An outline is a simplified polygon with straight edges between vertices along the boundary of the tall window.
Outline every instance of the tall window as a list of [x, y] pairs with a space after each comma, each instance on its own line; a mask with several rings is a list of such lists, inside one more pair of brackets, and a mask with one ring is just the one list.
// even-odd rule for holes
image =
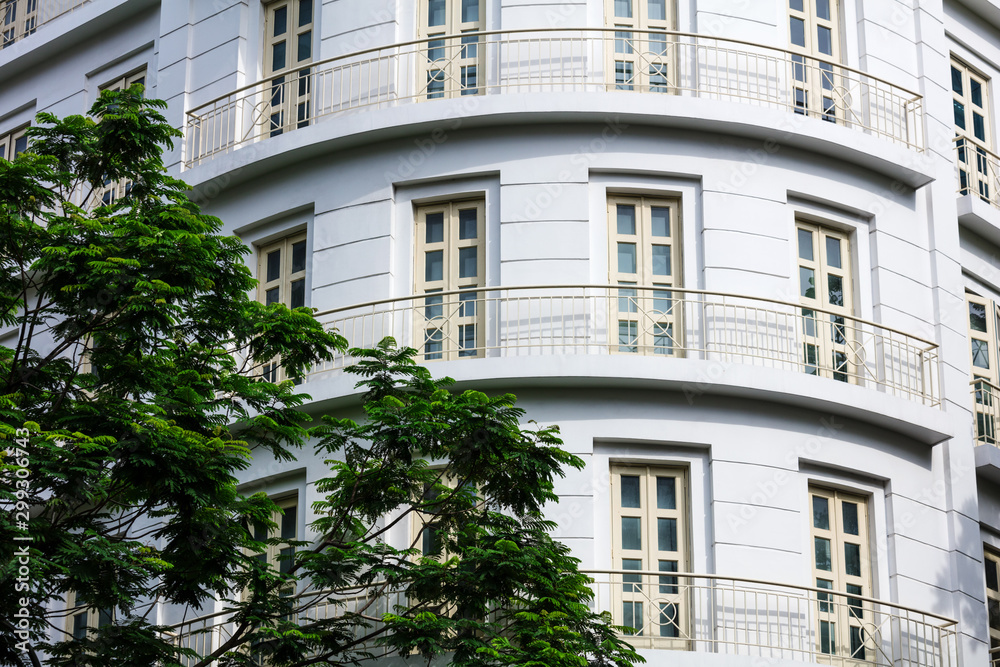
[[[105, 180], [103, 188], [97, 194], [97, 198], [105, 205], [110, 205], [128, 195], [131, 191], [134, 182], [126, 178], [117, 181]], [[100, 91], [119, 91], [126, 90], [135, 84], [146, 86], [146, 67], [144, 66], [139, 70], [135, 71], [101, 87]]]
[[[262, 542], [271, 539], [279, 538], [283, 540], [293, 541], [298, 539], [297, 495], [275, 500], [278, 510], [272, 512], [271, 520], [277, 525], [275, 529], [259, 523], [253, 527], [253, 534], [254, 540]], [[293, 564], [292, 558], [295, 552], [295, 546], [268, 545], [265, 551], [256, 555], [257, 560], [268, 565], [273, 569], [281, 573], [289, 572]], [[291, 595], [294, 591], [289, 587], [283, 594]]]
[[843, 116], [841, 101], [836, 98], [837, 83], [834, 65], [816, 60], [840, 62], [839, 0], [788, 0], [787, 15], [790, 47], [794, 54], [791, 60], [792, 97], [796, 113], [817, 116], [834, 123]]
[[606, 24], [615, 28], [613, 55], [611, 62], [615, 78], [614, 88], [618, 90], [635, 90], [668, 93], [675, 82], [673, 63], [677, 60], [673, 51], [673, 40], [664, 31], [674, 30], [674, 0], [605, 0]]
[[991, 196], [988, 152], [992, 147], [988, 108], [988, 79], [976, 72], [963, 62], [953, 57], [951, 61], [951, 80], [953, 99], [953, 110], [960, 175], [960, 190], [963, 195], [973, 191], [989, 202]]
[[[257, 300], [266, 305], [281, 303], [291, 308], [305, 307], [307, 250], [305, 233], [299, 233], [258, 248], [258, 291]], [[262, 373], [265, 380], [275, 383], [279, 378], [280, 365], [276, 360], [263, 366]]]
[[265, 21], [263, 74], [265, 79], [273, 77], [265, 93], [268, 97], [267, 119], [269, 136], [276, 136], [285, 131], [308, 125], [312, 113], [311, 108], [312, 82], [310, 76], [312, 70], [307, 66], [313, 59], [313, 0], [280, 0], [265, 5], [266, 17]]
[[1000, 554], [985, 549], [984, 554], [988, 618], [991, 651], [999, 652], [991, 654], [991, 662], [995, 661], [1000, 651], [1000, 575]]
[[416, 234], [415, 291], [419, 295], [462, 290], [458, 293], [424, 297], [418, 311], [416, 336], [417, 348], [422, 351], [424, 360], [447, 359], [482, 356], [484, 343], [484, 304], [479, 301], [481, 293], [472, 288], [485, 286], [485, 206], [482, 200], [425, 205], [417, 210]]
[[[484, 47], [480, 36], [476, 34], [484, 29], [485, 9], [485, 0], [420, 0], [418, 4], [418, 38], [428, 40], [418, 85], [428, 99], [480, 94], [482, 90], [484, 71], [483, 65]], [[447, 35], [461, 35], [457, 38], [442, 39]]]
[[687, 635], [683, 587], [676, 576], [669, 574], [645, 577], [628, 571], [647, 571], [667, 573], [684, 572], [687, 567], [687, 520], [685, 474], [682, 469], [650, 466], [615, 465], [611, 470], [612, 516], [612, 567], [623, 571], [621, 584], [613, 583], [615, 622], [633, 629], [632, 634], [643, 637], [676, 639]]
[[638, 197], [611, 196], [608, 201], [610, 282], [617, 285], [654, 287], [658, 289], [619, 288], [615, 305], [619, 352], [673, 355], [680, 332], [680, 309], [668, 288], [680, 286], [678, 228], [678, 201], [672, 200]]
[[1000, 309], [995, 302], [968, 291], [966, 295], [969, 317], [970, 368], [972, 375], [976, 405], [976, 438], [979, 443], [997, 444], [996, 422], [997, 414], [997, 402], [1000, 397], [1000, 373], [998, 373], [998, 353], [1000, 349], [997, 338], [1000, 324]]
[[[849, 353], [849, 345], [853, 335], [853, 327], [845, 318], [852, 315], [852, 290], [850, 244], [846, 235], [828, 228], [799, 221], [797, 225], [798, 263], [800, 290], [800, 303], [806, 307], [801, 310], [800, 326], [803, 339], [802, 358], [805, 372], [814, 375], [821, 375], [845, 382], [856, 376], [854, 362]], [[827, 312], [818, 312], [812, 308], [821, 308]]]
[[67, 595], [67, 611], [68, 611], [66, 632], [70, 634], [74, 640], [80, 641], [87, 638], [88, 630], [96, 630], [113, 623], [113, 615], [111, 609], [99, 609], [92, 607], [84, 607], [82, 601], [79, 600], [75, 591], [70, 591]]
[[817, 595], [817, 645], [820, 653], [862, 660], [875, 657], [870, 647], [866, 646], [866, 635], [863, 626], [872, 622], [871, 609], [861, 600], [850, 596], [872, 597], [867, 503], [864, 498], [825, 488], [810, 487], [810, 495], [812, 515], [811, 536], [813, 559], [813, 574], [816, 588], [845, 592], [849, 596]]
[[26, 134], [27, 126], [25, 126], [6, 134], [0, 135], [0, 159], [13, 160], [19, 154], [27, 149], [28, 141]]
[[6, 48], [18, 40], [32, 34], [36, 31], [38, 22], [38, 6], [39, 0], [0, 0], [0, 17], [2, 17], [2, 25], [0, 25], [0, 49]]

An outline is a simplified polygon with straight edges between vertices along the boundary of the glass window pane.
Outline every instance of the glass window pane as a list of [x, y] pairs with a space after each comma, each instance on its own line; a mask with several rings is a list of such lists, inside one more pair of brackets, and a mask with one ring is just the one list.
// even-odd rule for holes
[[614, 6], [615, 10], [615, 17], [624, 18], [632, 18], [632, 0], [615, 0]]
[[986, 579], [987, 587], [991, 590], [1000, 592], [1000, 583], [998, 580], [997, 564], [994, 560], [987, 559], [985, 563]]
[[832, 36], [830, 28], [823, 26], [817, 26], [817, 48], [819, 52], [825, 55], [832, 55]]
[[293, 308], [305, 307], [305, 280], [299, 280], [292, 282], [290, 289], [290, 300], [289, 307], [295, 309]]
[[673, 477], [656, 477], [657, 505], [658, 509], [676, 509], [676, 479]]
[[671, 276], [671, 246], [655, 245], [652, 248], [652, 274], [655, 276]]
[[640, 478], [637, 476], [629, 476], [623, 475], [620, 477], [621, 483], [621, 506], [628, 508], [641, 508], [640, 483]]
[[790, 17], [790, 40], [793, 45], [804, 47], [805, 45], [805, 25], [802, 19], [794, 17]]
[[429, 282], [443, 280], [443, 250], [437, 250], [425, 253], [425, 281]]
[[959, 95], [964, 95], [963, 90], [963, 81], [962, 72], [952, 65], [951, 70], [952, 83], [953, 91]]
[[829, 304], [835, 306], [844, 306], [843, 279], [841, 276], [833, 275], [828, 275], [828, 290]]
[[75, 640], [82, 640], [86, 639], [87, 631], [87, 612], [82, 612], [74, 615], [73, 618], [73, 626], [72, 635]]
[[800, 280], [800, 295], [805, 298], [814, 299], [816, 298], [815, 293], [814, 270], [809, 268], [799, 266]]
[[670, 237], [670, 209], [666, 207], [651, 207], [651, 216], [652, 236], [657, 237]]
[[[641, 584], [642, 580], [642, 575], [636, 574], [622, 574], [623, 587], [623, 591], [627, 593], [634, 592], [640, 592], [642, 588]], [[622, 569], [637, 571], [642, 570], [642, 559], [622, 559]]]
[[991, 597], [988, 601], [989, 621], [989, 625], [991, 629], [1000, 630], [1000, 601]]
[[831, 267], [838, 268], [842, 268], [841, 243], [840, 239], [827, 236], [826, 239], [826, 254], [827, 264]]
[[658, 622], [659, 626], [659, 636], [674, 638], [679, 637], [679, 622], [677, 605], [673, 603], [661, 603], [659, 604], [660, 614]]
[[311, 57], [311, 30], [298, 35], [297, 50], [297, 62], [303, 62], [309, 60]]
[[980, 368], [986, 369], [990, 369], [989, 355], [987, 342], [975, 339], [971, 339], [972, 361], [973, 365]]
[[829, 0], [816, 0], [816, 14], [818, 18], [826, 20], [830, 20], [830, 4]]
[[636, 245], [629, 243], [618, 243], [618, 273], [636, 273], [637, 268], [636, 251]]
[[641, 550], [642, 546], [641, 535], [641, 522], [640, 518], [634, 517], [622, 517], [621, 523], [622, 537], [622, 549], [627, 550]]
[[827, 498], [813, 495], [812, 499], [813, 507], [813, 524], [815, 528], [829, 530], [829, 503]]
[[804, 260], [813, 261], [814, 259], [813, 248], [813, 234], [811, 231], [803, 229], [798, 229], [798, 245], [799, 257]]
[[443, 357], [442, 353], [443, 349], [443, 332], [440, 328], [426, 331], [425, 336], [424, 355], [426, 360], [439, 359]]
[[665, 551], [670, 552], [677, 551], [677, 520], [672, 518], [657, 518], [658, 547], [659, 551]]
[[836, 648], [834, 639], [835, 635], [835, 624], [827, 621], [820, 621], [820, 649], [823, 654], [832, 654], [836, 653]]
[[436, 212], [426, 214], [426, 224], [425, 243], [436, 243], [443, 242], [444, 232], [444, 227], [443, 212]]
[[636, 222], [635, 207], [631, 205], [625, 205], [619, 204], [617, 207], [617, 233], [627, 235], [636, 235]]
[[427, 26], [436, 26], [445, 25], [446, 19], [446, 0], [428, 0], [428, 11]]
[[[659, 593], [663, 595], [676, 595], [678, 592], [678, 578], [671, 576], [659, 576]], [[674, 560], [658, 560], [658, 570], [661, 572], [678, 572], [678, 562]]]
[[984, 118], [980, 113], [973, 112], [973, 132], [975, 137], [985, 143], [985, 127]]
[[306, 266], [306, 242], [304, 241], [293, 243], [292, 248], [292, 262], [291, 273], [297, 273], [305, 270]]
[[283, 6], [276, 9], [273, 14], [273, 27], [272, 36], [279, 36], [283, 34], [287, 31], [287, 6]]
[[475, 22], [479, 21], [479, 6], [480, 0], [462, 0], [462, 22]]
[[477, 209], [466, 209], [459, 211], [459, 239], [465, 240], [477, 238]]
[[843, 531], [847, 534], [854, 535], [859, 535], [858, 510], [858, 504], [849, 502], [842, 502]]
[[846, 574], [853, 576], [861, 576], [861, 569], [860, 546], [856, 544], [844, 543], [845, 566], [844, 564]]
[[963, 104], [957, 101], [953, 101], [954, 119], [955, 125], [961, 129], [966, 129], [965, 113], [965, 109]]
[[98, 613], [98, 629], [102, 628], [107, 625], [111, 624], [113, 620], [112, 610], [107, 608], [101, 608]]
[[853, 659], [863, 661], [866, 659], [866, 652], [863, 637], [862, 628], [855, 626], [850, 626], [850, 657]]
[[[431, 319], [438, 318], [443, 316], [443, 296], [431, 296], [424, 299], [425, 305], [425, 319]], [[434, 291], [442, 291], [440, 290], [431, 290]]]
[[476, 308], [478, 293], [474, 292], [469, 293], [464, 293], [459, 295], [459, 317], [472, 317], [476, 315]]
[[266, 282], [270, 282], [279, 279], [281, 274], [280, 269], [281, 258], [281, 253], [280, 249], [268, 253], [266, 261]]
[[623, 602], [623, 625], [634, 630], [628, 631], [625, 634], [638, 635], [642, 635], [643, 621], [643, 602], [629, 602]]
[[[850, 609], [851, 616], [855, 618], [862, 619], [864, 616], [862, 601], [859, 599], [851, 597], [845, 599]], [[846, 584], [846, 592], [853, 595], [862, 596], [862, 587], [855, 584]]]
[[272, 50], [272, 72], [276, 72], [285, 68], [286, 64], [286, 41], [281, 42], [273, 45]]
[[465, 357], [476, 356], [477, 352], [476, 347], [476, 324], [459, 325], [459, 357]]
[[297, 506], [283, 508], [283, 513], [280, 524], [280, 538], [289, 540], [295, 539], [296, 535], [297, 517]]
[[269, 289], [265, 292], [265, 305], [271, 305], [280, 301], [280, 289], [277, 287]]
[[815, 567], [820, 570], [828, 571], [832, 571], [831, 548], [830, 540], [824, 538], [814, 537]]
[[459, 248], [459, 278], [467, 278], [476, 277], [478, 274], [477, 261], [478, 249], [475, 247]]
[[982, 86], [980, 82], [974, 79], [970, 79], [970, 93], [971, 101], [977, 106], [981, 108], [983, 107], [983, 101]]
[[14, 145], [12, 153], [12, 157], [16, 158], [16, 157], [27, 149], [28, 137], [26, 136], [21, 136], [14, 140]]
[[648, 16], [649, 20], [666, 20], [666, 0], [647, 0]]
[[[830, 603], [833, 597], [825, 593], [818, 593], [816, 598], [820, 601], [819, 608], [820, 612], [828, 612], [832, 609]], [[833, 589], [833, 584], [832, 580], [818, 579], [816, 581], [816, 587], [831, 590]]]
[[309, 25], [312, 21], [313, 0], [299, 0], [299, 20], [298, 24], [300, 28]]
[[803, 11], [804, 7], [803, 6], [803, 0], [789, 0], [789, 6], [792, 10], [799, 11]]

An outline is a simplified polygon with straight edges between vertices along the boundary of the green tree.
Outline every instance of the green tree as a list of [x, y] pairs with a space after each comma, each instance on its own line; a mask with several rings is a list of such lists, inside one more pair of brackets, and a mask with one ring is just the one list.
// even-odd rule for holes
[[[346, 349], [346, 340], [317, 323], [310, 310], [261, 305], [249, 298], [256, 284], [244, 263], [245, 246], [187, 198], [187, 185], [166, 175], [160, 152], [177, 134], [159, 113], [164, 102], [143, 99], [141, 88], [103, 93], [87, 117], [39, 114], [28, 152], [0, 165], [0, 332], [0, 476], [0, 664], [101, 665], [220, 665], [344, 663], [382, 653], [449, 655], [457, 665], [625, 665], [639, 658], [587, 604], [592, 594], [567, 548], [550, 539], [541, 506], [554, 500], [552, 478], [581, 461], [562, 450], [555, 429], [522, 430], [513, 397], [451, 392], [412, 361], [414, 352], [386, 342], [376, 350], [354, 351], [365, 395], [363, 423], [331, 418], [312, 424], [299, 384], [264, 382], [259, 367], [278, 357], [287, 378]], [[293, 543], [263, 536], [255, 527], [270, 526], [277, 506], [263, 494], [244, 496], [237, 491], [237, 478], [255, 455], [290, 461], [303, 446], [328, 459], [331, 473], [316, 485], [322, 495], [311, 541]], [[151, 619], [157, 604], [197, 610], [210, 600], [226, 600], [226, 643], [200, 655]], [[385, 534], [418, 511], [436, 538], [429, 558], [411, 544], [390, 546]], [[107, 623], [73, 639], [61, 600], [71, 592], [80, 608], [99, 610]], [[295, 551], [278, 569], [256, 556], [269, 547]], [[128, 195], [117, 201], [101, 198], [106, 183], [128, 180]], [[332, 604], [365, 590], [368, 606]]]

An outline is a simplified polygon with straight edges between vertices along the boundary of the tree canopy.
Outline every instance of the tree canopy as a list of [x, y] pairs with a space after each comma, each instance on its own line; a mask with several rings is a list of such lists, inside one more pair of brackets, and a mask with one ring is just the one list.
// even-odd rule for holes
[[[415, 351], [386, 340], [375, 350], [356, 350], [364, 420], [309, 415], [305, 383], [265, 381], [259, 369], [278, 358], [284, 378], [301, 378], [310, 366], [345, 352], [346, 340], [317, 321], [310, 310], [254, 301], [255, 280], [243, 261], [249, 249], [188, 198], [188, 186], [165, 172], [161, 151], [178, 135], [159, 113], [166, 103], [144, 99], [141, 87], [103, 93], [86, 117], [41, 115], [29, 130], [30, 148], [11, 162], [0, 160], [0, 514], [0, 665], [267, 665], [345, 664], [385, 654], [443, 656], [458, 665], [627, 665], [640, 659], [603, 616], [591, 611], [592, 592], [567, 548], [552, 539], [542, 506], [556, 501], [552, 480], [583, 461], [563, 450], [555, 428], [524, 428], [514, 397], [455, 391], [413, 361]], [[330, 472], [319, 481], [308, 540], [283, 539], [275, 530], [280, 509], [266, 494], [241, 494], [238, 481], [255, 456], [287, 461], [302, 456], [321, 457]], [[157, 625], [158, 606], [209, 614], [220, 604], [224, 611], [200, 625]], [[74, 637], [72, 619], [82, 612], [97, 620]], [[198, 629], [224, 627], [215, 644], [199, 641]], [[260, 555], [280, 552], [277, 563]]]

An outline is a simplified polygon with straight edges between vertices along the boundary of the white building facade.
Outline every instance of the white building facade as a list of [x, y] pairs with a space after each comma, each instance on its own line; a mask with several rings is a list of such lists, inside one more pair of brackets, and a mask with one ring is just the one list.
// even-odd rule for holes
[[[250, 246], [261, 301], [312, 307], [355, 346], [372, 346], [386, 334], [416, 349], [433, 373], [485, 391], [513, 391], [532, 420], [559, 425], [567, 448], [588, 463], [557, 484], [556, 532], [597, 580], [598, 604], [638, 632], [633, 639], [651, 665], [785, 663], [982, 666], [1000, 659], [1000, 413], [1000, 164], [995, 96], [1000, 95], [1000, 4], [992, 0], [150, 0], [0, 0], [0, 158], [24, 149], [23, 130], [38, 112], [84, 114], [102, 89], [142, 81], [185, 136], [168, 158], [169, 170], [193, 186], [196, 200]], [[286, 508], [284, 532], [305, 538], [323, 462], [306, 457], [290, 464], [255, 459], [246, 488], [268, 491]], [[342, 360], [312, 370], [304, 383], [315, 413], [355, 409], [359, 398]], [[163, 607], [158, 622], [178, 623], [181, 611]], [[399, 526], [390, 538], [405, 543], [412, 526]]]

